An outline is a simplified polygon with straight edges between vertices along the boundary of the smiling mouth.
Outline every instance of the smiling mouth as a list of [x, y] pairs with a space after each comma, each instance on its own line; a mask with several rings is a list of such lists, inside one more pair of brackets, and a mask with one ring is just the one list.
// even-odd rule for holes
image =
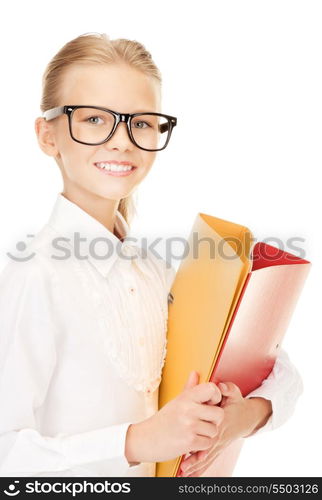
[[96, 162], [98, 163], [94, 163], [94, 166], [103, 173], [106, 174], [117, 176], [124, 176], [128, 175], [134, 171], [137, 167], [133, 165], [127, 165], [108, 163], [100, 162]]

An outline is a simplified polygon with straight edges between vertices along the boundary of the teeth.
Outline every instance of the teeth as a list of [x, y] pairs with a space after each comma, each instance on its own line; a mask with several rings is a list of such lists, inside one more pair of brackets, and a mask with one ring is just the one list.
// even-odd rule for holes
[[132, 169], [133, 168], [131, 165], [127, 166], [115, 164], [105, 163], [96, 163], [96, 164], [99, 168], [104, 169], [110, 171], [117, 171], [115, 172], [122, 171], [128, 171]]

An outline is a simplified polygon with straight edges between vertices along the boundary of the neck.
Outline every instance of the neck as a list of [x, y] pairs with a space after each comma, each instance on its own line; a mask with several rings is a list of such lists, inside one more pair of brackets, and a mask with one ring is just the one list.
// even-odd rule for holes
[[116, 212], [119, 204], [119, 200], [108, 199], [89, 193], [78, 192], [76, 193], [70, 190], [64, 189], [61, 193], [65, 198], [74, 203], [98, 221], [108, 230], [112, 233], [115, 233], [114, 229], [116, 218]]

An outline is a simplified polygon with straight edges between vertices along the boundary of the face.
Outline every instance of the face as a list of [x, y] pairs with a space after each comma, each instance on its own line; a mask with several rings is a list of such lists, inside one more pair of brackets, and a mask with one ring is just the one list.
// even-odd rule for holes
[[[85, 199], [94, 199], [119, 200], [130, 195], [147, 175], [155, 159], [156, 153], [142, 150], [131, 142], [124, 122], [120, 122], [114, 134], [105, 144], [93, 146], [78, 143], [72, 139], [69, 133], [67, 115], [62, 115], [48, 122], [42, 118], [37, 118], [35, 127], [41, 149], [47, 154], [54, 157], [60, 168], [64, 182], [64, 192], [70, 200]], [[135, 69], [121, 63], [110, 65], [99, 65], [75, 66], [67, 70], [61, 86], [61, 101], [58, 105], [93, 105], [100, 106], [123, 113], [146, 112], [144, 111], [160, 112], [160, 89], [157, 82]], [[137, 167], [128, 175], [120, 176], [110, 175], [93, 164], [110, 160], [127, 161]]]

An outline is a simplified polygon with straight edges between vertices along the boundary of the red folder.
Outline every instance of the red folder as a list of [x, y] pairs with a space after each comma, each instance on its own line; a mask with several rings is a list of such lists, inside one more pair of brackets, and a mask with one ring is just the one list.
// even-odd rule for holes
[[[171, 301], [169, 308], [167, 353], [159, 391], [159, 406], [161, 407], [180, 393], [191, 370], [197, 370], [200, 376], [200, 382], [211, 381], [215, 382], [226, 381], [234, 382], [245, 396], [258, 387], [272, 370], [290, 320], [311, 266], [309, 261], [273, 246], [260, 242], [251, 247], [252, 234], [247, 227], [204, 214], [198, 214], [188, 241], [189, 252], [182, 260], [170, 291]], [[237, 440], [223, 450], [203, 476], [231, 476], [244, 440]], [[215, 259], [210, 257], [204, 248], [197, 257], [193, 253], [193, 238], [196, 233], [200, 239], [212, 241], [222, 251], [216, 253]], [[183, 456], [170, 461], [157, 463], [156, 476], [176, 476]]]

